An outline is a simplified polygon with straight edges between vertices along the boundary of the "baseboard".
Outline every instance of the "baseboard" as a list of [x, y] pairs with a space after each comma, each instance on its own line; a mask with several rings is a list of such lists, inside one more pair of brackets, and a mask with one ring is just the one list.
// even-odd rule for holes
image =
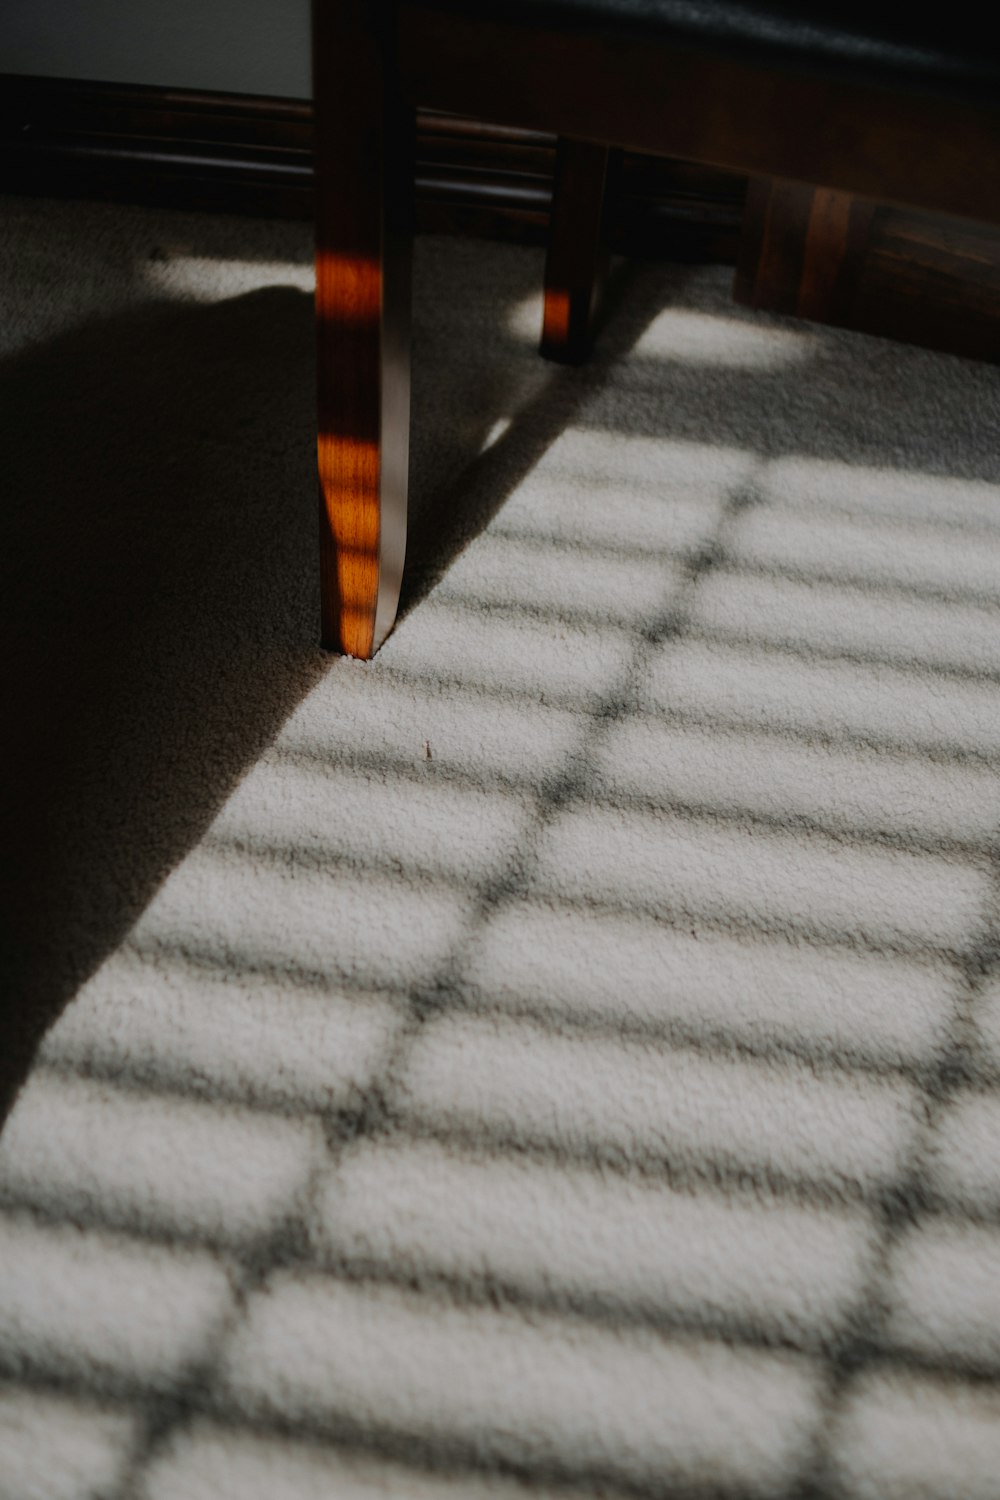
[[[0, 74], [0, 192], [65, 196], [310, 220], [313, 214], [313, 109], [307, 101]], [[974, 357], [997, 359], [1000, 348], [1000, 230], [880, 206], [875, 209], [867, 244], [850, 271], [851, 306], [808, 309], [822, 320]], [[423, 111], [418, 115], [416, 197], [418, 229], [541, 243], [547, 235], [556, 144], [550, 135]], [[615, 152], [608, 194], [607, 232], [611, 250], [630, 255], [737, 264], [747, 183], [738, 175], [679, 161]], [[752, 201], [737, 288], [738, 299], [777, 312], [800, 311], [795, 266], [773, 268], [769, 283], [755, 263]]]
[[[173, 207], [307, 219], [312, 217], [312, 107], [306, 101], [93, 82], [8, 75], [0, 77], [0, 191], [104, 199]], [[418, 228], [539, 242], [545, 237], [551, 201], [555, 140], [549, 135], [421, 111], [418, 117], [416, 188]], [[669, 255], [675, 259], [735, 262], [745, 183], [738, 175], [627, 153], [621, 157], [609, 226], [612, 248], [627, 254]]]

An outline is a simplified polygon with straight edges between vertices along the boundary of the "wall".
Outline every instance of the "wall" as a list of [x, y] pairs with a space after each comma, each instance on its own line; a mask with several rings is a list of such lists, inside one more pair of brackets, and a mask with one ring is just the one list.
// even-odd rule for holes
[[309, 0], [88, 0], [9, 0], [0, 7], [0, 72], [41, 75], [306, 98], [310, 96]]

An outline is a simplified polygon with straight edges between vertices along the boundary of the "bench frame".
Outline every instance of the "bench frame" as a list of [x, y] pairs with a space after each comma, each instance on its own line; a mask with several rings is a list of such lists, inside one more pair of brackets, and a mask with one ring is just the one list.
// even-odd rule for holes
[[764, 177], [822, 186], [837, 193], [1000, 223], [1000, 102], [995, 108], [753, 62], [635, 35], [553, 28], [399, 0], [314, 0], [314, 61], [317, 134], [317, 310], [322, 643], [357, 657], [372, 657], [391, 628], [397, 607], [405, 547], [409, 418], [409, 317], [414, 118], [417, 105], [551, 132], [571, 143], [561, 154], [546, 280], [545, 353], [572, 361], [586, 355], [602, 261], [599, 227], [607, 145], [657, 153]]

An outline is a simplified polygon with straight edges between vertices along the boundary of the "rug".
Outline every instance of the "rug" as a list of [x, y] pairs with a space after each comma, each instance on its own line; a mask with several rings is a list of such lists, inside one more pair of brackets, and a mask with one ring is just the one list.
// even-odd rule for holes
[[710, 1500], [986, 1500], [1000, 1495], [1000, 387], [997, 369], [734, 307], [726, 268], [616, 264], [599, 352], [579, 371], [537, 359], [542, 257], [533, 249], [441, 238], [418, 242], [410, 553], [399, 626], [370, 665], [317, 650], [311, 242], [307, 225], [10, 199], [0, 228], [3, 593], [6, 613], [4, 1134], [0, 1138], [0, 1494], [7, 1500], [467, 1500]]

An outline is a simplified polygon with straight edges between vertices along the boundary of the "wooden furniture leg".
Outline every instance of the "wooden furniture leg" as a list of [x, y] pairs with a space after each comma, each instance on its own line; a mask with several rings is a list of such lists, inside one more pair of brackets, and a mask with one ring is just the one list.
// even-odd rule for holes
[[[544, 353], [566, 361], [584, 357], [590, 341], [602, 253], [602, 204], [609, 151], [592, 139], [778, 181], [763, 220], [774, 249], [778, 199], [789, 184], [818, 183], [809, 200], [795, 311], [833, 311], [853, 303], [858, 247], [867, 235], [873, 201], [994, 222], [1000, 215], [1000, 62], [991, 34], [978, 22], [953, 44], [942, 32], [930, 51], [919, 27], [912, 34], [854, 9], [843, 25], [806, 4], [773, 7], [767, 29], [741, 10], [633, 0], [561, 0], [557, 7], [524, 0], [482, 7], [455, 0], [314, 0], [319, 203], [318, 230], [319, 411], [324, 642], [360, 656], [372, 656], [393, 622], [404, 550], [408, 416], [406, 308], [412, 107], [417, 101], [459, 116], [545, 131], [562, 138], [546, 290]], [[807, 33], [816, 35], [815, 56], [795, 66]], [[764, 285], [753, 272], [751, 295], [761, 297]]]
[[832, 323], [849, 324], [864, 265], [864, 258], [876, 204], [848, 193], [770, 178], [754, 177], [749, 186], [740, 244], [740, 257], [734, 284], [734, 299], [748, 306]]
[[552, 209], [545, 275], [543, 330], [540, 351], [545, 358], [572, 365], [585, 361], [591, 350], [599, 304], [609, 258], [603, 242], [603, 213], [609, 154], [609, 147], [560, 137], [558, 144]]
[[360, 658], [371, 658], [392, 626], [398, 601], [405, 547], [409, 418], [409, 333], [413, 112], [402, 105], [395, 81], [394, 36], [382, 6], [361, 0], [314, 5], [314, 52], [316, 119], [318, 418], [322, 645]]

